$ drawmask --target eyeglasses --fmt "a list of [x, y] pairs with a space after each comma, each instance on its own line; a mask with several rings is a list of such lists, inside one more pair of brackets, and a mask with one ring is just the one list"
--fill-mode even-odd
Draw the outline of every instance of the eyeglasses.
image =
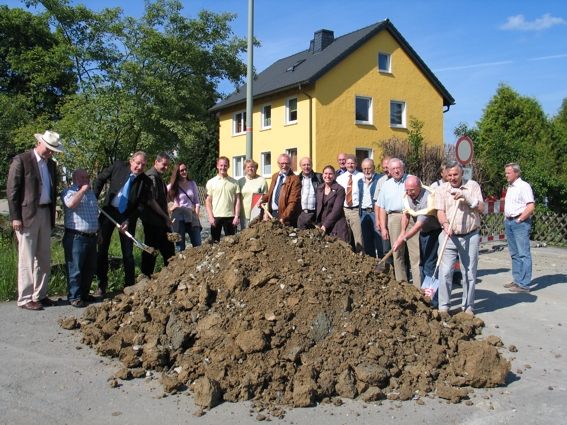
[[185, 169], [179, 169], [180, 174], [181, 173], [183, 172], [187, 172], [187, 171], [186, 167]]
[[281, 166], [290, 166], [290, 163], [288, 162], [284, 162], [286, 163], [277, 163]]

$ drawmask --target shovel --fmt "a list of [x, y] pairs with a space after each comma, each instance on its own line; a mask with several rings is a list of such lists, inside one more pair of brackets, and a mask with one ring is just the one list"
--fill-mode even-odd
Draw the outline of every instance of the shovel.
[[378, 263], [376, 266], [374, 271], [378, 273], [382, 273], [384, 270], [384, 266], [386, 262], [386, 261], [393, 253], [393, 247]]
[[[175, 243], [179, 242], [182, 240], [182, 236], [178, 233], [174, 231], [173, 224], [170, 228], [170, 232], [167, 233], [167, 237], [168, 241]], [[175, 221], [175, 219], [172, 220]]]
[[274, 217], [272, 215], [269, 211], [266, 205], [267, 204], [262, 204], [262, 207], [270, 219], [274, 219]]
[[[135, 245], [139, 248], [147, 252], [152, 255], [157, 256], [158, 252], [153, 248], [140, 242], [133, 237], [128, 231], [124, 231], [123, 233], [134, 242]], [[101, 208], [99, 206], [98, 208], [102, 214], [103, 213], [118, 229], [120, 229], [120, 225], [107, 213]]]
[[[426, 276], [422, 284], [422, 287], [425, 291], [425, 295], [430, 297], [432, 299], [432, 303], [435, 307], [438, 303], [433, 302], [433, 298], [439, 286], [438, 274], [439, 270], [440, 263], [442, 259], [445, 249], [449, 239], [449, 235], [447, 234], [439, 252], [438, 259], [436, 263], [436, 267], [432, 276]], [[450, 221], [450, 228], [452, 228], [457, 212], [459, 208], [459, 203], [463, 200], [460, 197], [457, 201], [452, 217]]]

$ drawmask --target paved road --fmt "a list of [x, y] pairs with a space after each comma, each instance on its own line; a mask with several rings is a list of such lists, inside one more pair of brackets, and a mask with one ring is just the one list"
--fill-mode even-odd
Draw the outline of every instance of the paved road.
[[[513, 294], [503, 289], [502, 284], [510, 280], [509, 255], [503, 243], [481, 245], [476, 312], [487, 323], [483, 336], [498, 335], [507, 347], [513, 344], [518, 348], [517, 354], [502, 348], [503, 356], [514, 359], [507, 387], [475, 391], [471, 396], [472, 406], [450, 404], [440, 399], [425, 399], [424, 406], [412, 401], [402, 403], [386, 401], [379, 405], [347, 400], [344, 406], [322, 405], [307, 409], [288, 409], [284, 419], [274, 421], [279, 423], [376, 424], [440, 423], [444, 424], [546, 424], [565, 423], [567, 416], [567, 355], [565, 351], [567, 336], [567, 250], [556, 248], [534, 248], [534, 283], [539, 284], [531, 294]], [[198, 409], [187, 394], [164, 397], [157, 377], [122, 382], [120, 387], [111, 389], [107, 379], [122, 367], [118, 361], [97, 356], [92, 349], [81, 344], [80, 331], [66, 331], [59, 327], [56, 319], [73, 315], [78, 317], [82, 312], [65, 304], [38, 312], [30, 312], [17, 308], [15, 302], [0, 303], [0, 349], [2, 366], [0, 370], [0, 424], [48, 423], [53, 424], [167, 424], [191, 422], [201, 424], [240, 424], [256, 423], [257, 412], [250, 412], [250, 403], [224, 403], [199, 418], [192, 415]]]

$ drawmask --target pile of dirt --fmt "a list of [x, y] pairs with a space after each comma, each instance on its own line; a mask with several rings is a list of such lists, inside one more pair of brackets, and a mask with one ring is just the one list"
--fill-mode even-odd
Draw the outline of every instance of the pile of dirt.
[[430, 306], [428, 298], [412, 285], [395, 281], [389, 275], [374, 273], [375, 259], [353, 252], [344, 242], [324, 235], [318, 230], [300, 231], [284, 227], [277, 220], [256, 225], [235, 236], [225, 237], [220, 244], [206, 244], [179, 254], [153, 279], [140, 282], [136, 290], [87, 308], [80, 324], [84, 343], [92, 345], [102, 355], [119, 358], [128, 370], [122, 371], [121, 377], [142, 376], [145, 370], [161, 371], [164, 389], [172, 393], [187, 386], [192, 391], [197, 405], [210, 408], [222, 399], [233, 402], [254, 399], [269, 403], [308, 406], [318, 401], [334, 397], [356, 398], [372, 401], [384, 398], [405, 400], [432, 393], [455, 402], [467, 396], [468, 389], [455, 387], [493, 387], [504, 383], [511, 366], [490, 343], [473, 339], [482, 332], [483, 321], [463, 313], [442, 317]]

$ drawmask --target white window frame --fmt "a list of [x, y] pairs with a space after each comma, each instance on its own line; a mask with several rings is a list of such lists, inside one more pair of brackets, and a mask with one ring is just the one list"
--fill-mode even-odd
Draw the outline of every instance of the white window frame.
[[[265, 104], [267, 105], [262, 105], [261, 110], [261, 127], [260, 125], [261, 130], [265, 130], [273, 128], [272, 127], [272, 105], [270, 104]], [[269, 107], [270, 109], [270, 119], [269, 117], [270, 122], [269, 125], [266, 125], [265, 108]]]
[[[242, 135], [246, 133], [246, 112], [247, 111], [244, 110], [236, 112], [233, 115], [233, 136], [240, 135]], [[242, 131], [238, 133], [238, 121], [241, 120], [242, 127]], [[240, 115], [240, 118], [237, 117]]]
[[[390, 102], [390, 127], [395, 128], [407, 128], [406, 113], [406, 101], [392, 100]], [[394, 104], [402, 106], [401, 121], [403, 121], [399, 124], [397, 123], [393, 123], [392, 117], [393, 113], [393, 106]]]
[[[301, 170], [299, 165], [298, 148], [296, 147], [290, 147], [285, 150], [285, 153], [290, 157], [290, 161], [292, 161], [290, 164], [290, 169], [295, 173], [296, 173]], [[293, 163], [293, 159], [291, 154], [290, 153], [291, 151], [295, 151], [296, 155], [295, 156], [295, 164]], [[294, 167], [295, 165], [295, 170], [293, 169]]]
[[[285, 102], [285, 123], [286, 125], [290, 125], [297, 124], [298, 120], [298, 98], [299, 97], [295, 96], [293, 97], [287, 98]], [[290, 116], [291, 111], [290, 106], [290, 102], [295, 99], [296, 105], [296, 119], [294, 120], [291, 119]]]
[[[271, 151], [267, 151], [265, 152], [261, 152], [260, 157], [260, 170], [261, 176], [266, 177], [271, 177], [272, 175], [272, 165], [273, 163]], [[266, 165], [265, 160], [268, 155], [270, 156], [270, 170], [266, 173], [264, 169]]]
[[[357, 124], [368, 125], [373, 125], [373, 98], [368, 96], [355, 95], [355, 106], [354, 104], [355, 112], [355, 123]], [[360, 99], [369, 101], [368, 106], [368, 120], [361, 120], [357, 119], [357, 101]]]
[[243, 155], [238, 155], [240, 156], [233, 156], [232, 159], [232, 170], [233, 178], [240, 178], [245, 176], [244, 166], [244, 162], [247, 156]]
[[[378, 63], [378, 71], [381, 72], [387, 73], [391, 73], [392, 66], [391, 59], [391, 54], [386, 52], [378, 52], [378, 59], [377, 57]], [[387, 69], [384, 69], [380, 67], [380, 56], [384, 56], [387, 57], [387, 61], [388, 61], [387, 65], [388, 65]]]

